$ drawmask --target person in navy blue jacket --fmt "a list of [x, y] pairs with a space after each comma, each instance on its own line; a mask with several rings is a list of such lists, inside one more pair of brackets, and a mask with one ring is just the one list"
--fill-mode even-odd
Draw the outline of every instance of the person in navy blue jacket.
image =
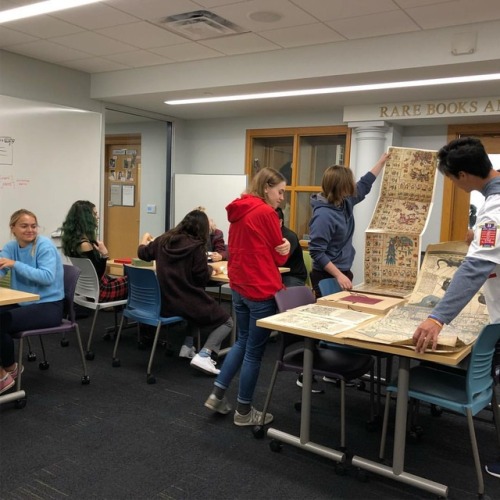
[[364, 200], [389, 157], [389, 153], [384, 153], [377, 162], [373, 168], [356, 183], [350, 169], [340, 165], [330, 166], [325, 170], [322, 181], [322, 192], [311, 196], [312, 216], [310, 223], [310, 234], [309, 249], [313, 262], [311, 277], [311, 282], [317, 296], [320, 296], [318, 284], [321, 279], [335, 277], [343, 290], [352, 289], [352, 282], [353, 276], [351, 268], [355, 255], [352, 239], [355, 227], [353, 211], [354, 206]]

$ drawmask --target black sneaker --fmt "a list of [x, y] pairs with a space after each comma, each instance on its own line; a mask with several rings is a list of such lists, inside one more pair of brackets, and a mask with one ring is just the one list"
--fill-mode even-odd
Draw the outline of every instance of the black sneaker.
[[[314, 375], [312, 381], [312, 387], [311, 392], [315, 394], [319, 394], [324, 393], [324, 390], [319, 387], [316, 379]], [[303, 376], [304, 375], [300, 374], [296, 381], [296, 385], [300, 387], [303, 387]]]

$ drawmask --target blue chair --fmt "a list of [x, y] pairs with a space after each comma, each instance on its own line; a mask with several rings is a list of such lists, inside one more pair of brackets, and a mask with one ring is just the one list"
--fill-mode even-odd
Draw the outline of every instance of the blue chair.
[[332, 277], [333, 278], [328, 278], [320, 280], [318, 284], [319, 289], [322, 297], [343, 291], [336, 279]]
[[153, 269], [143, 268], [131, 266], [124, 266], [125, 274], [128, 278], [128, 297], [125, 309], [123, 310], [120, 324], [116, 338], [113, 353], [112, 367], [117, 367], [121, 366], [121, 360], [116, 355], [125, 317], [140, 324], [144, 324], [156, 327], [156, 329], [147, 370], [147, 383], [152, 384], [156, 383], [156, 378], [151, 372], [152, 365], [161, 327], [165, 325], [173, 324], [185, 321], [183, 317], [177, 316], [165, 317], [161, 316], [162, 296], [156, 274]]
[[[472, 350], [467, 371], [446, 369], [434, 364], [420, 365], [410, 369], [409, 384], [409, 397], [417, 400], [426, 402], [465, 415], [467, 420], [478, 483], [478, 493], [481, 497], [484, 493], [484, 484], [477, 443], [474, 428], [473, 417], [492, 403], [497, 431], [500, 424], [500, 415], [494, 391], [494, 381], [492, 375], [492, 362], [495, 349], [495, 345], [500, 338], [500, 324], [491, 324], [484, 327], [477, 339]], [[380, 458], [383, 459], [384, 454], [391, 393], [397, 393], [397, 378], [387, 388], [387, 392], [380, 452]]]
[[[83, 375], [80, 382], [84, 385], [90, 384], [90, 379], [88, 375], [80, 332], [78, 324], [75, 319], [74, 302], [75, 289], [80, 273], [79, 269], [70, 265], [64, 265], [64, 316], [60, 325], [54, 327], [22, 331], [13, 333], [12, 337], [19, 340], [18, 367], [22, 367], [23, 343], [24, 338], [39, 336], [43, 355], [43, 360], [39, 365], [40, 370], [45, 370], [49, 368], [43, 343], [42, 336], [50, 334], [65, 334], [71, 332], [75, 332], [77, 339], [82, 361], [83, 371]], [[16, 382], [16, 391], [20, 391], [22, 375], [20, 369]], [[23, 408], [26, 404], [26, 397], [16, 401], [16, 407]]]
[[[315, 346], [313, 357], [313, 375], [325, 376], [339, 380], [341, 389], [340, 406], [341, 433], [340, 440], [340, 449], [345, 449], [345, 382], [357, 378], [369, 372], [373, 375], [373, 358], [367, 354], [361, 354], [340, 350], [328, 349]], [[267, 395], [262, 414], [262, 422], [264, 422], [268, 407], [270, 403], [278, 372], [283, 371], [291, 371], [299, 374], [303, 371], [304, 357], [304, 351], [303, 338], [299, 336], [282, 332], [278, 350], [278, 354]], [[311, 289], [307, 286], [297, 286], [278, 291], [275, 295], [278, 311], [283, 312], [304, 305], [316, 303], [316, 299]], [[258, 438], [263, 437], [264, 433], [262, 425], [254, 429], [254, 436]]]

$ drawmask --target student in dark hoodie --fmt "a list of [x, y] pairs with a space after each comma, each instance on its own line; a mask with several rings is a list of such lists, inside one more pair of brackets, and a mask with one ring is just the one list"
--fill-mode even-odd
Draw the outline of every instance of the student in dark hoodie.
[[355, 227], [353, 211], [354, 206], [364, 200], [390, 155], [385, 152], [372, 169], [356, 183], [351, 170], [343, 166], [330, 166], [325, 170], [322, 181], [322, 193], [311, 195], [312, 217], [310, 223], [310, 234], [309, 249], [313, 262], [311, 274], [311, 282], [317, 296], [320, 296], [318, 284], [322, 279], [335, 277], [343, 290], [352, 289], [352, 282], [353, 276], [351, 268], [355, 255], [352, 239]]
[[233, 322], [230, 316], [211, 296], [206, 293], [205, 288], [215, 271], [207, 262], [206, 252], [209, 233], [209, 219], [203, 211], [193, 210], [174, 228], [154, 239], [149, 233], [145, 233], [138, 249], [138, 257], [147, 261], [155, 260], [158, 279], [162, 292], [166, 298], [162, 304], [161, 315], [166, 316], [178, 315], [184, 317], [193, 327], [211, 330], [207, 340], [198, 354], [182, 356], [192, 358], [191, 366], [208, 374], [216, 375], [220, 372], [211, 356], [212, 352], [218, 353], [222, 343], [232, 330]]
[[[233, 306], [237, 315], [238, 338], [227, 355], [220, 373], [215, 381], [214, 388], [205, 403], [205, 407], [222, 414], [228, 414], [232, 409], [224, 395], [233, 378], [240, 369], [239, 387], [234, 422], [238, 426], [253, 426], [261, 423], [261, 413], [252, 406], [253, 395], [259, 374], [262, 357], [271, 331], [257, 326], [256, 320], [275, 314], [276, 310], [274, 294], [284, 287], [278, 267], [283, 265], [288, 258], [290, 244], [282, 235], [279, 220], [275, 210], [284, 199], [286, 182], [283, 175], [271, 168], [263, 168], [255, 175], [247, 192], [226, 207], [230, 224], [228, 241], [229, 249], [228, 274], [232, 291]], [[273, 416], [267, 412], [265, 424], [271, 423]]]

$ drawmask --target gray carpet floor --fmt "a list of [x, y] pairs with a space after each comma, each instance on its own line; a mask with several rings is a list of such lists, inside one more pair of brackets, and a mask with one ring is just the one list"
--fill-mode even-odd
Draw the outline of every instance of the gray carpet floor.
[[[11, 402], [0, 407], [0, 496], [2, 500], [97, 499], [388, 499], [408, 500], [433, 498], [431, 494], [404, 484], [369, 474], [361, 475], [351, 466], [339, 472], [332, 461], [287, 445], [278, 452], [271, 451], [268, 438], [254, 439], [251, 429], [234, 426], [231, 415], [214, 415], [202, 405], [213, 385], [213, 378], [191, 369], [189, 361], [176, 356], [186, 331], [175, 327], [168, 333], [168, 348], [159, 347], [154, 366], [157, 384], [146, 384], [146, 369], [149, 351], [138, 349], [134, 329], [125, 331], [120, 348], [121, 368], [111, 367], [112, 342], [103, 340], [104, 329], [113, 324], [113, 314], [102, 312], [100, 316], [94, 342], [95, 359], [88, 362], [91, 385], [81, 385], [81, 367], [74, 339], [70, 337], [70, 347], [62, 348], [57, 335], [45, 339], [50, 369], [39, 371], [40, 350], [37, 338], [32, 342], [39, 359], [34, 363], [25, 362], [23, 385], [27, 395], [27, 407], [18, 410]], [[477, 489], [465, 418], [447, 412], [435, 418], [426, 406], [421, 407], [419, 421], [424, 433], [418, 441], [407, 440], [406, 467], [408, 471], [450, 485], [449, 498], [465, 500], [477, 498]], [[347, 444], [349, 452], [377, 461], [380, 432], [368, 432], [366, 425], [369, 415], [369, 394], [352, 387], [347, 389]], [[339, 446], [339, 389], [333, 384], [321, 383], [326, 393], [313, 396], [311, 440], [328, 446]], [[298, 434], [300, 419], [293, 404], [301, 398], [294, 373], [282, 373], [278, 377], [271, 408], [275, 418], [274, 427]], [[500, 453], [490, 411], [483, 411], [475, 422], [482, 463], [500, 458]], [[271, 341], [267, 348], [254, 401], [259, 408], [263, 405], [278, 345]], [[486, 499], [500, 499], [500, 480], [485, 474]], [[88, 336], [90, 318], [82, 318], [80, 322], [84, 339]], [[236, 379], [227, 394], [231, 402], [235, 402], [237, 386]], [[392, 441], [390, 437], [387, 456], [390, 460]]]

